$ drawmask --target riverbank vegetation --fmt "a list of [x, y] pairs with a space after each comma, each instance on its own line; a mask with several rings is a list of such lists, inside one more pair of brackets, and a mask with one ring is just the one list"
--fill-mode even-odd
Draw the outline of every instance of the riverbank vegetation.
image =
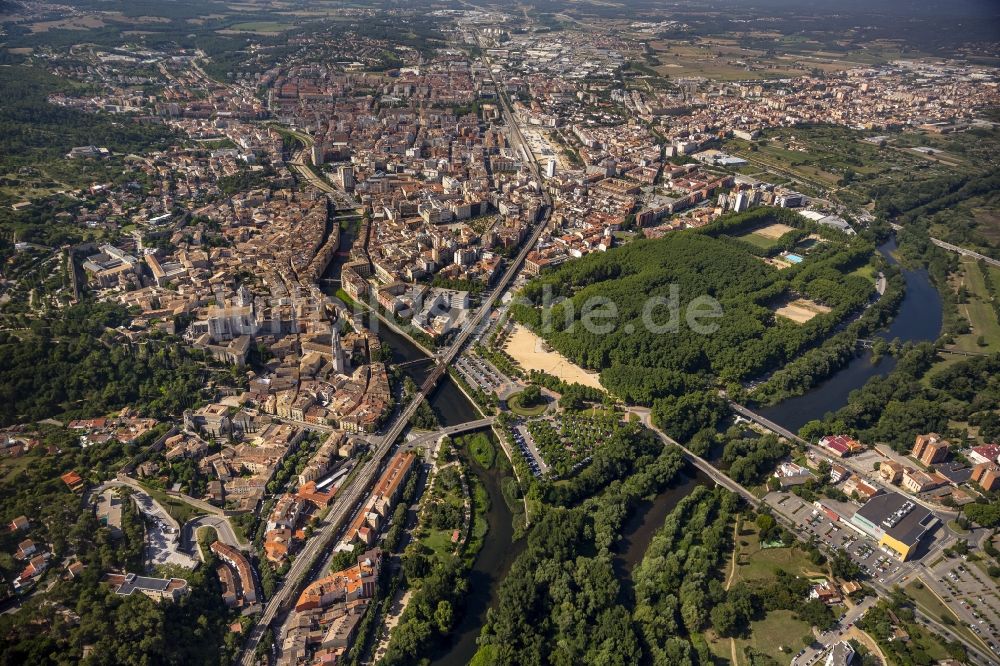
[[[771, 516], [762, 513], [749, 528], [733, 530], [731, 526], [739, 507], [738, 499], [725, 489], [700, 487], [680, 502], [657, 533], [634, 576], [637, 599], [634, 616], [643, 633], [648, 656], [642, 662], [655, 664], [712, 663], [715, 649], [729, 656], [729, 650], [719, 650], [719, 638], [736, 640], [751, 664], [760, 659], [779, 659], [797, 650], [800, 636], [811, 635], [810, 627], [827, 628], [834, 623], [834, 612], [820, 601], [806, 601], [811, 583], [807, 574], [816, 572], [824, 557], [817, 551], [799, 550], [794, 544], [794, 536], [778, 527]], [[777, 547], [761, 550], [763, 535], [778, 542]], [[772, 637], [771, 642], [761, 643], [763, 634]], [[738, 551], [731, 562], [730, 554], [735, 547]], [[789, 632], [794, 626], [803, 630], [799, 633]], [[733, 543], [734, 533], [740, 542]]]
[[[958, 245], [969, 246], [995, 258], [1000, 258], [1000, 232], [997, 227], [994, 210], [997, 202], [997, 193], [1000, 188], [1000, 170], [995, 162], [987, 170], [979, 172], [967, 169], [944, 175], [924, 183], [918, 189], [908, 182], [899, 184], [880, 193], [876, 208], [878, 213], [903, 225], [905, 229], [920, 228], [941, 239]], [[1000, 130], [982, 130], [990, 140], [995, 142]], [[984, 142], [984, 146], [992, 145]]]
[[1000, 416], [996, 413], [1000, 405], [1000, 354], [967, 358], [936, 371], [921, 382], [938, 359], [937, 351], [930, 342], [913, 346], [905, 345], [895, 370], [887, 376], [872, 378], [863, 388], [853, 391], [846, 406], [822, 420], [809, 422], [799, 431], [803, 438], [811, 440], [832, 432], [848, 433], [867, 443], [886, 442], [902, 453], [910, 449], [917, 434], [938, 432], [963, 442], [970, 433], [985, 443], [1000, 440]]
[[[487, 518], [492, 500], [479, 473], [499, 473], [505, 502], [517, 518], [516, 502], [507, 502], [507, 495], [519, 496], [515, 481], [510, 489], [511, 469], [505, 457], [488, 433], [476, 433], [442, 441], [437, 463], [438, 468], [431, 488], [422, 499], [418, 526], [414, 531], [412, 540], [402, 555], [403, 577], [412, 595], [395, 629], [381, 663], [390, 665], [415, 663], [444, 644], [463, 616], [470, 583], [470, 575], [490, 527]], [[520, 509], [520, 518], [523, 523], [523, 505]]]
[[[612, 547], [618, 541], [625, 518], [642, 498], [668, 485], [679, 473], [683, 464], [678, 448], [660, 446], [656, 454], [641, 447], [642, 438], [632, 438], [640, 447], [631, 451], [633, 464], [623, 468], [603, 468], [603, 483], [596, 488], [581, 484], [578, 477], [568, 483], [589, 496], [588, 500], [569, 492], [566, 497], [583, 500], [577, 507], [568, 502], [557, 503], [541, 515], [528, 536], [525, 548], [500, 586], [498, 604], [490, 613], [480, 636], [480, 650], [473, 663], [492, 664], [561, 663], [635, 663], [642, 651], [628, 611], [621, 603], [622, 587], [614, 573]], [[596, 459], [587, 469], [599, 467]]]

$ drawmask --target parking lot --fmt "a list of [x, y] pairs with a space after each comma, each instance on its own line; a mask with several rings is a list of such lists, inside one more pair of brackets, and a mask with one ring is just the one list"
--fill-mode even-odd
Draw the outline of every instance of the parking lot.
[[540, 477], [548, 471], [548, 467], [538, 450], [532, 437], [524, 425], [517, 425], [511, 432], [515, 444], [517, 445], [533, 473], [536, 477]]
[[942, 599], [962, 621], [967, 623], [972, 631], [981, 637], [995, 654], [1000, 654], [1000, 634], [997, 630], [1000, 625], [1000, 596], [988, 575], [975, 564], [963, 558], [940, 558], [928, 567], [933, 579], [934, 586]]
[[517, 385], [488, 361], [476, 355], [470, 354], [463, 354], [456, 359], [454, 366], [468, 383], [485, 392], [500, 395], [506, 394]]
[[193, 569], [198, 564], [198, 560], [180, 550], [180, 531], [164, 509], [145, 493], [137, 492], [133, 495], [139, 508], [145, 519], [146, 547], [146, 562], [149, 567], [164, 564], [174, 564]]
[[765, 496], [765, 501], [777, 511], [796, 523], [801, 529], [800, 535], [807, 540], [810, 536], [814, 536], [825, 545], [848, 553], [867, 575], [883, 584], [894, 581], [898, 576], [906, 574], [904, 565], [880, 549], [874, 540], [841, 520], [833, 521], [823, 512], [801, 498], [789, 492], [772, 492]]

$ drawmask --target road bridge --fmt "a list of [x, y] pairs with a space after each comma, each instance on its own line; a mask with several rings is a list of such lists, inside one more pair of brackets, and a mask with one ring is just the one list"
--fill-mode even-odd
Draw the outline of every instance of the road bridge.
[[[984, 262], [995, 267], [1000, 268], [1000, 260], [998, 260], [967, 248], [961, 247], [933, 237], [930, 237], [931, 242], [935, 245], [943, 249]], [[896, 231], [904, 229], [903, 226], [896, 223], [891, 223], [890, 226]]]
[[[764, 427], [772, 432], [804, 446], [814, 453], [834, 462], [831, 450], [810, 443], [787, 429], [735, 402], [729, 401], [730, 408], [736, 413]], [[898, 489], [897, 491], [936, 515], [943, 525], [957, 516], [958, 512], [945, 509], [938, 505], [933, 504], [917, 496]], [[835, 462], [848, 468], [860, 478], [868, 478], [875, 481], [876, 473], [871, 469], [857, 464], [848, 458], [837, 458]]]
[[411, 449], [426, 445], [435, 441], [441, 437], [473, 431], [489, 427], [495, 422], [495, 417], [490, 417], [478, 420], [466, 422], [425, 433], [421, 433], [412, 439], [405, 442], [402, 446], [406, 449]]
[[762, 426], [771, 431], [792, 441], [808, 446], [808, 442], [789, 430], [737, 403], [729, 400], [729, 407], [738, 414]]
[[[943, 347], [937, 349], [937, 353], [971, 357], [987, 357], [993, 355], [988, 352], [967, 351]], [[875, 340], [862, 338], [857, 339], [857, 344], [864, 348], [870, 349], [874, 346]]]

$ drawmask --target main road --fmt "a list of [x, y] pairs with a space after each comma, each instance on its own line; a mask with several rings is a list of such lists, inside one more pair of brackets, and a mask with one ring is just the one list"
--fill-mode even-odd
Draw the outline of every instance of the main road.
[[[467, 321], [451, 345], [442, 353], [438, 352], [436, 367], [417, 393], [400, 413], [376, 444], [372, 457], [363, 464], [355, 478], [341, 492], [318, 533], [309, 540], [295, 559], [288, 572], [283, 583], [267, 602], [258, 621], [248, 635], [237, 662], [245, 666], [253, 666], [258, 646], [276, 618], [288, 608], [302, 588], [307, 574], [312, 571], [319, 556], [327, 550], [360, 503], [396, 442], [422, 402], [434, 389], [438, 381], [473, 333], [492, 310], [497, 300], [518, 274], [525, 259], [544, 231], [551, 214], [552, 200], [548, 193], [543, 193], [544, 205], [541, 212], [541, 217], [521, 249], [473, 317]], [[524, 152], [526, 143], [509, 110], [506, 99], [501, 96], [501, 106], [513, 140]], [[300, 152], [300, 172], [312, 183], [317, 176], [305, 165]], [[543, 182], [537, 163], [529, 160], [529, 166], [539, 183]], [[496, 81], [490, 69], [494, 85]]]

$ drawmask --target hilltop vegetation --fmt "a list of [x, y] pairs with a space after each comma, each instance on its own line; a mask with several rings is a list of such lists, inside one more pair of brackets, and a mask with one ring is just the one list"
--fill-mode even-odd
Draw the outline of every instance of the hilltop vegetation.
[[0, 426], [52, 417], [87, 417], [104, 414], [127, 405], [137, 406], [141, 412], [158, 417], [179, 413], [199, 400], [207, 374], [201, 353], [178, 344], [158, 344], [154, 341], [134, 346], [123, 342], [112, 328], [125, 322], [125, 312], [120, 306], [87, 302], [67, 308], [56, 316], [32, 321], [29, 328], [0, 334]]
[[0, 185], [8, 185], [21, 170], [38, 170], [47, 175], [53, 185], [81, 186], [114, 175], [105, 162], [92, 160], [68, 161], [65, 156], [73, 146], [92, 145], [106, 147], [114, 153], [125, 153], [166, 148], [174, 134], [162, 124], [142, 125], [130, 119], [86, 112], [51, 104], [47, 99], [50, 94], [68, 91], [73, 85], [40, 69], [19, 65], [0, 68], [0, 88], [3, 92], [4, 102], [0, 109], [0, 175], [5, 179]]

